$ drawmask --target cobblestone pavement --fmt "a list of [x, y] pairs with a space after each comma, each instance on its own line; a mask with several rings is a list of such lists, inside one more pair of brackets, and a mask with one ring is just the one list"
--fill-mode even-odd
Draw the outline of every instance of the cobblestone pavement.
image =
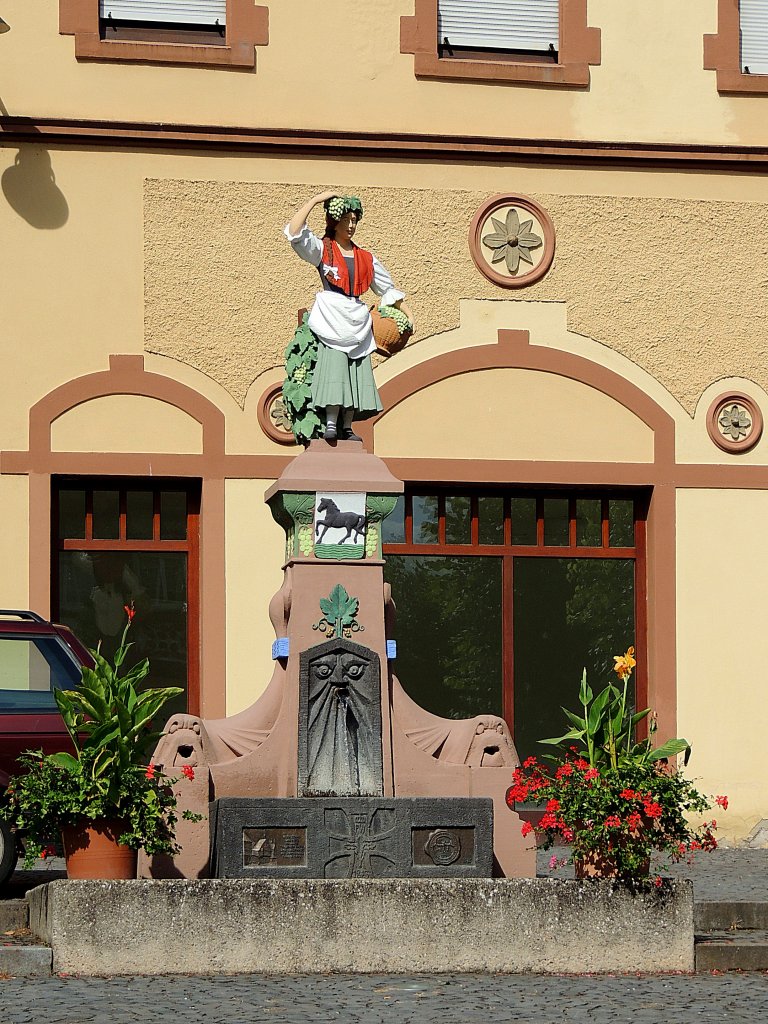
[[[735, 849], [721, 848], [710, 853], [698, 855], [691, 866], [684, 862], [659, 869], [661, 874], [692, 879], [696, 901], [768, 901], [768, 849]], [[550, 870], [548, 865], [551, 857], [566, 859], [569, 852], [567, 848], [557, 848], [547, 851], [539, 850], [537, 856], [537, 874], [544, 877], [574, 878], [572, 865], [567, 865]]]
[[347, 1024], [476, 1024], [520, 1022], [527, 1024], [670, 1024], [757, 1024], [768, 1019], [768, 974], [633, 977], [493, 976], [335, 976], [85, 979], [80, 978], [0, 981], [0, 1020], [5, 1024], [148, 1024], [158, 1021], [178, 1019], [196, 1024], [242, 1024], [269, 1021], [285, 1024], [332, 1021]]

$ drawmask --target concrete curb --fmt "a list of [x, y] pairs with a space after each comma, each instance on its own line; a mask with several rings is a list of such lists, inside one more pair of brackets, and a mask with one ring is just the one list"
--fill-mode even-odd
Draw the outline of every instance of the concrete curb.
[[608, 882], [580, 882], [551, 879], [481, 879], [215, 880], [57, 881], [30, 891], [30, 929], [53, 947], [53, 969], [57, 972], [115, 975], [186, 973], [460, 973], [464, 972], [537, 973], [592, 973], [694, 971], [693, 892], [690, 882], [665, 882], [660, 888], [636, 893]]
[[27, 945], [10, 945], [8, 946], [0, 946], [0, 976], [7, 975], [15, 977], [37, 977], [50, 976], [52, 972], [52, 951], [50, 947]]

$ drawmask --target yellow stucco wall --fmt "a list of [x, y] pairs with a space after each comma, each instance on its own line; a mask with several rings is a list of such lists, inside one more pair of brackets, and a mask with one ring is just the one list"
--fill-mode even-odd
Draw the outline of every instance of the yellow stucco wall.
[[[74, 39], [58, 34], [58, 2], [37, 4], [24, 0], [5, 0], [2, 14], [13, 30], [3, 41], [3, 102], [11, 114], [273, 127], [324, 128], [527, 137], [763, 144], [764, 97], [718, 96], [714, 72], [703, 70], [703, 34], [716, 31], [716, 0], [589, 0], [589, 24], [602, 30], [602, 64], [591, 69], [590, 89], [538, 88], [534, 86], [415, 79], [412, 56], [400, 53], [400, 17], [413, 14], [413, 0], [380, 0], [375, 5], [326, 0], [320, 7], [315, 0], [269, 1], [270, 43], [258, 48], [255, 72], [74, 60]], [[344, 103], [321, 101], [340, 89], [333, 58], [341, 46], [350, 61], [344, 71]]]
[[765, 539], [768, 516], [768, 493], [759, 491], [683, 490], [677, 494], [677, 587], [678, 729], [692, 744], [693, 753], [688, 773], [700, 779], [703, 792], [729, 795], [729, 811], [715, 814], [725, 838], [743, 838], [766, 814], [764, 774], [762, 768], [766, 726], [765, 684], [761, 667], [762, 643], [765, 630], [765, 582], [768, 571], [768, 545]]
[[271, 646], [275, 636], [268, 615], [269, 601], [282, 584], [281, 569], [285, 544], [285, 533], [274, 521], [264, 501], [264, 493], [272, 480], [227, 480], [225, 493], [226, 513], [227, 665], [227, 714], [231, 715], [251, 705], [264, 690], [272, 674]]
[[128, 395], [113, 395], [90, 400], [75, 407], [56, 419], [51, 426], [51, 451], [146, 452], [189, 454], [202, 453], [202, 426], [181, 410], [164, 402], [144, 396]]
[[453, 376], [413, 395], [385, 414], [375, 427], [376, 453], [383, 458], [390, 456], [424, 458], [449, 456], [458, 459], [495, 459], [618, 462], [651, 462], [653, 458], [653, 431], [617, 402], [588, 386], [553, 374], [519, 369], [494, 369]]
[[2, 525], [0, 532], [0, 571], [2, 575], [2, 607], [25, 609], [29, 607], [29, 535], [28, 531], [29, 509], [29, 479], [24, 476], [0, 475], [0, 521]]

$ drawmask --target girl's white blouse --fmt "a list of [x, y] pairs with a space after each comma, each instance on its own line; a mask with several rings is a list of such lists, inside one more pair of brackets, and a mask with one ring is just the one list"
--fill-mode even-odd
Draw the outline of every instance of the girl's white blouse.
[[[371, 354], [375, 349], [370, 313], [365, 303], [359, 298], [347, 296], [339, 292], [322, 290], [317, 292], [315, 302], [310, 313], [308, 323], [310, 328], [326, 346], [345, 352], [350, 359], [357, 359]], [[322, 260], [323, 242], [304, 224], [298, 235], [292, 235], [287, 224], [283, 232], [297, 255], [313, 266], [319, 267]], [[373, 269], [374, 273], [371, 289], [381, 300], [380, 305], [391, 305], [404, 298], [405, 294], [395, 288], [391, 276], [384, 266], [373, 255]]]

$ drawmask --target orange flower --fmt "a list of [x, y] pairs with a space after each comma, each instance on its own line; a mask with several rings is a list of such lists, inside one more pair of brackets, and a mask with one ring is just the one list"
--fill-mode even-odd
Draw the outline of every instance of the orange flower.
[[145, 773], [145, 777], [150, 780], [154, 780], [156, 769], [155, 765], [152, 763], [150, 763], [147, 768]]
[[614, 656], [614, 670], [622, 681], [627, 680], [631, 674], [632, 670], [636, 665], [636, 661], [634, 657], [635, 649], [631, 645], [623, 656]]

